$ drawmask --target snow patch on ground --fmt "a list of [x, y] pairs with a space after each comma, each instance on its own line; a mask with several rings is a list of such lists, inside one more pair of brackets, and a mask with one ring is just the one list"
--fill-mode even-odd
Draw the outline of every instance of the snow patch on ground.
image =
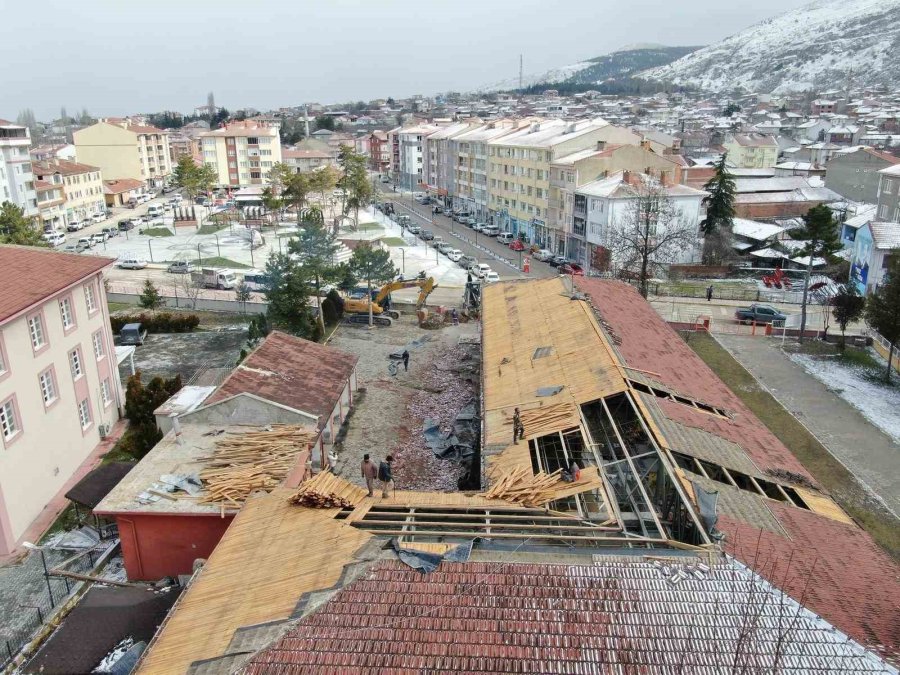
[[816, 357], [800, 354], [792, 354], [788, 357], [862, 413], [864, 417], [891, 437], [895, 442], [900, 443], [900, 390], [873, 382], [867, 378], [868, 371], [862, 368], [844, 365], [832, 357]]
[[131, 637], [127, 637], [116, 645], [110, 653], [106, 655], [93, 671], [95, 673], [107, 673], [111, 672], [114, 665], [134, 644], [134, 639]]

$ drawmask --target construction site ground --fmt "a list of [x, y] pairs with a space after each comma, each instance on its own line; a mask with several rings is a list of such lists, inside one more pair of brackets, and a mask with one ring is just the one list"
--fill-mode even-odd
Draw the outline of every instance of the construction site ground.
[[[425, 418], [439, 419], [442, 430], [447, 431], [458, 412], [471, 400], [477, 399], [480, 376], [480, 346], [464, 342], [480, 337], [480, 323], [475, 321], [433, 329], [420, 328], [413, 312], [408, 310], [390, 327], [369, 327], [358, 325], [342, 325], [328, 342], [331, 346], [359, 356], [358, 373], [360, 391], [357, 395], [349, 418], [335, 448], [338, 458], [335, 473], [364, 487], [360, 466], [364, 453], [369, 453], [376, 464], [390, 454], [394, 457], [393, 471], [396, 489], [404, 490], [456, 491], [464, 468], [454, 461], [437, 458], [425, 444], [423, 425]], [[389, 355], [405, 348], [410, 352], [409, 371], [405, 372], [401, 363], [396, 377], [388, 373]]]

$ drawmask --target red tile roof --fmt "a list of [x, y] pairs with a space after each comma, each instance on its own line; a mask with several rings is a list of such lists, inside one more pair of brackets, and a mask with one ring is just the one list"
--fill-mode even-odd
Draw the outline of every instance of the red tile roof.
[[[812, 578], [807, 594], [809, 607], [862, 644], [882, 645], [879, 651], [897, 656], [900, 646], [900, 568], [861, 527], [842, 523], [809, 511], [767, 500], [766, 504], [788, 535], [782, 536], [721, 514], [716, 528], [726, 533], [727, 546], [737, 557], [797, 599], [801, 599], [801, 584]], [[725, 420], [664, 399], [656, 399], [665, 415], [675, 421], [725, 438], [740, 446], [761, 470], [783, 468], [814, 480], [795, 456], [765, 426], [631, 286], [622, 282], [587, 278], [575, 278], [579, 289], [589, 294], [592, 302], [621, 342], [616, 348], [627, 365], [654, 373], [646, 376], [681, 394], [728, 410], [735, 419]]]
[[210, 404], [241, 393], [250, 393], [293, 409], [319, 416], [319, 429], [324, 427], [357, 363], [359, 357], [277, 331], [273, 331], [228, 377], [205, 403]]
[[132, 190], [142, 188], [144, 184], [142, 181], [135, 179], [124, 178], [122, 179], [112, 179], [103, 181], [104, 192], [108, 194], [117, 194], [126, 192]]
[[115, 261], [109, 258], [63, 253], [41, 248], [0, 245], [0, 267], [3, 271], [3, 282], [0, 286], [0, 322], [4, 322], [71, 285], [101, 270]]
[[[648, 561], [615, 561], [606, 559], [593, 564], [569, 565], [521, 563], [443, 563], [427, 576], [396, 561], [384, 561], [341, 590], [324, 605], [292, 626], [286, 635], [251, 658], [241, 671], [247, 675], [354, 674], [491, 673], [641, 673], [645, 674], [737, 672], [743, 656], [752, 672], [889, 673], [884, 663], [851, 644], [816, 617], [781, 602], [770, 586], [755, 579], [736, 563], [717, 565], [702, 580], [690, 575], [675, 587]], [[791, 627], [778, 634], [779, 624]], [[776, 640], [784, 641], [779, 654]], [[776, 652], [781, 662], [773, 667]]]

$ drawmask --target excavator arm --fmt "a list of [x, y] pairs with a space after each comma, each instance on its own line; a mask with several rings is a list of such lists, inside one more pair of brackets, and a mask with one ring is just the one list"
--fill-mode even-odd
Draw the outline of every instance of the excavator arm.
[[432, 277], [425, 279], [404, 280], [393, 281], [388, 283], [383, 286], [375, 297], [374, 302], [379, 305], [394, 291], [402, 289], [419, 287], [420, 291], [416, 307], [420, 308], [424, 305], [427, 298], [437, 285]]

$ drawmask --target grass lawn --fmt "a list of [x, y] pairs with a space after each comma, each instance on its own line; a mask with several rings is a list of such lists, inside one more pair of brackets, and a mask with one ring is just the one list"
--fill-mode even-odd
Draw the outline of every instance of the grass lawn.
[[197, 233], [205, 235], [217, 233], [217, 232], [229, 227], [229, 222], [207, 222], [206, 224], [202, 225], [199, 229]]
[[786, 352], [805, 354], [816, 356], [831, 356], [835, 357], [836, 362], [847, 367], [857, 369], [865, 379], [883, 386], [889, 386], [895, 388], [900, 388], [900, 380], [894, 376], [889, 383], [885, 382], [886, 361], [879, 360], [871, 350], [851, 346], [847, 346], [842, 354], [838, 345], [816, 340], [810, 340], [801, 344], [796, 342], [786, 344], [784, 348]]
[[900, 531], [894, 517], [870, 497], [858, 480], [796, 419], [773, 397], [722, 347], [710, 335], [695, 333], [687, 336], [687, 342], [704, 361], [769, 429], [786, 445], [804, 466], [831, 495], [842, 508], [858, 523], [894, 558], [900, 560]]
[[397, 247], [408, 246], [407, 242], [403, 239], [399, 237], [388, 237], [381, 240], [385, 245]]
[[365, 231], [383, 229], [381, 224], [374, 222], [365, 222], [367, 223], [362, 223], [357, 227], [358, 231]]
[[202, 266], [198, 263], [197, 267], [218, 267], [238, 269], [250, 269], [250, 266], [245, 264], [234, 261], [230, 259], [218, 256], [202, 257]]
[[156, 237], [167, 237], [174, 236], [174, 233], [170, 229], [166, 228], [149, 228], [142, 230], [142, 234], [149, 236]]
[[132, 308], [134, 306], [127, 303], [115, 302], [108, 302], [108, 307], [110, 314], [118, 311]]

